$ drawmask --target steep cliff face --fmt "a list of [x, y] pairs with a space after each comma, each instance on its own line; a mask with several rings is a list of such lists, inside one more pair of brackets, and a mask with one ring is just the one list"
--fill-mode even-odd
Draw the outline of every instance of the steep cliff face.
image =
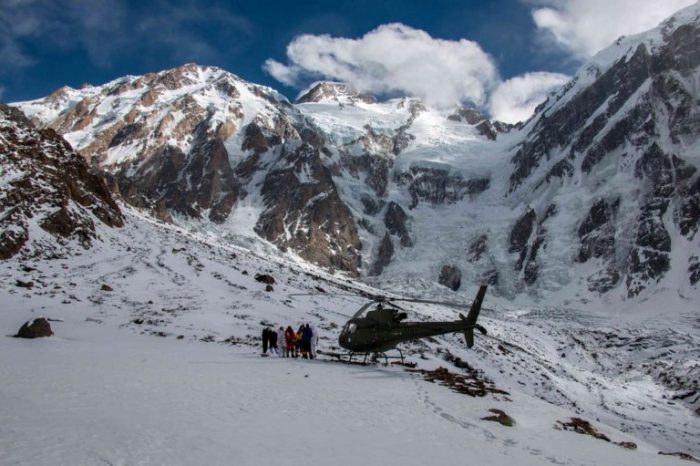
[[445, 264], [461, 272], [460, 292], [469, 292], [466, 283], [489, 282], [504, 297], [526, 292], [535, 298], [558, 296], [562, 301], [579, 300], [642, 298], [655, 290], [675, 290], [677, 295], [694, 296], [700, 272], [697, 236], [700, 214], [700, 36], [700, 6], [693, 5], [647, 33], [620, 39], [583, 66], [571, 82], [550, 97], [527, 123], [511, 126], [490, 120], [474, 108], [461, 108], [448, 112], [430, 108], [417, 99], [401, 98], [380, 102], [341, 83], [316, 83], [293, 104], [271, 89], [248, 83], [220, 69], [191, 65], [78, 90], [63, 88], [45, 99], [17, 104], [33, 120], [61, 132], [92, 165], [110, 173], [114, 186], [128, 203], [150, 210], [164, 220], [192, 224], [253, 245], [262, 240], [322, 266], [372, 278], [375, 283], [446, 292], [438, 282]]
[[297, 252], [301, 257], [325, 267], [343, 270], [356, 275], [361, 264], [359, 253], [362, 247], [352, 215], [340, 198], [329, 169], [322, 163], [320, 150], [305, 142], [296, 148], [286, 146], [282, 148], [282, 154], [277, 165], [266, 174], [261, 190], [266, 208], [259, 217], [255, 229], [258, 234], [284, 250], [289, 249]]
[[38, 130], [17, 110], [0, 103], [0, 224], [2, 228], [0, 235], [0, 259], [6, 259], [17, 254], [49, 256], [58, 257], [74, 242], [87, 249], [98, 236], [99, 223], [113, 228], [122, 226], [123, 218], [103, 179], [88, 167], [84, 160], [72, 150], [69, 144], [52, 129]]
[[687, 264], [691, 257], [683, 257], [684, 243], [692, 243], [698, 228], [697, 200], [700, 124], [700, 107], [698, 97], [698, 82], [700, 78], [700, 9], [696, 5], [676, 15], [654, 30], [637, 36], [623, 38], [597, 56], [564, 88], [539, 109], [512, 161], [514, 169], [508, 181], [511, 195], [535, 198], [553, 190], [560, 192], [577, 190], [591, 199], [585, 207], [587, 215], [577, 219], [580, 244], [577, 263], [590, 263], [594, 270], [587, 278], [589, 290], [604, 292], [623, 282], [629, 297], [635, 296], [667, 275], [674, 259]]

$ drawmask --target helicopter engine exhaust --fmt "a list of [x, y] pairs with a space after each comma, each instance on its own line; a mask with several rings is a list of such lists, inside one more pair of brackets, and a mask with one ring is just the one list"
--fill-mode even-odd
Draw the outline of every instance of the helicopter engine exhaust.
[[460, 313], [460, 318], [470, 327], [464, 328], [464, 334], [467, 348], [472, 348], [474, 344], [474, 328], [477, 328], [482, 334], [486, 335], [486, 329], [476, 323], [487, 288], [487, 285], [481, 285], [469, 311], [467, 318]]

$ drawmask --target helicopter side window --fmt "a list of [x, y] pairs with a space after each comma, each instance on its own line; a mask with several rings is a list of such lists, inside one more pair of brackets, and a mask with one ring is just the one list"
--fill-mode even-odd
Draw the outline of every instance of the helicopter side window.
[[357, 325], [354, 323], [350, 323], [348, 327], [348, 331], [350, 334], [354, 334], [355, 333], [357, 329]]

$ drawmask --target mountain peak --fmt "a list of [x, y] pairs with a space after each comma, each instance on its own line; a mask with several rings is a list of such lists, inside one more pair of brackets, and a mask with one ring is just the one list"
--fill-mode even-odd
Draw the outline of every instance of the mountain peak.
[[295, 103], [299, 104], [306, 103], [335, 102], [345, 104], [353, 104], [359, 101], [370, 104], [378, 102], [376, 98], [369, 94], [359, 92], [355, 87], [347, 83], [327, 81], [320, 81], [314, 83], [308, 88], [300, 93]]

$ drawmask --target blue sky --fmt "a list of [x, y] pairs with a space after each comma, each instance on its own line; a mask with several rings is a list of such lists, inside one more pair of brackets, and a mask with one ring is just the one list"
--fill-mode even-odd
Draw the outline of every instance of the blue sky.
[[[0, 0], [0, 100], [13, 101], [40, 97], [65, 84], [75, 87], [85, 82], [99, 84], [126, 74], [137, 74], [164, 69], [188, 62], [220, 66], [250, 81], [272, 86], [293, 99], [303, 85], [318, 78], [355, 78], [355, 74], [332, 76], [334, 67], [308, 67], [306, 56], [291, 58], [286, 53], [287, 46], [301, 36], [315, 37], [326, 34], [334, 38], [359, 39], [383, 25], [400, 22], [411, 34], [424, 34], [435, 41], [429, 50], [441, 50], [464, 39], [474, 42], [473, 47], [489, 58], [483, 63], [476, 59], [467, 74], [484, 65], [495, 68], [491, 76], [479, 78], [485, 97], [497, 84], [525, 73], [544, 71], [569, 75], [595, 50], [620, 34], [646, 28], [692, 0], [506, 0], [483, 1], [469, 0], [442, 0], [266, 1], [122, 0]], [[592, 31], [581, 29], [576, 21], [595, 20], [597, 15], [609, 16], [613, 4], [611, 31]], [[283, 73], [294, 72], [294, 80], [274, 77], [262, 67], [270, 58], [278, 63]], [[384, 83], [364, 82], [357, 78], [360, 86], [396, 92]], [[367, 67], [366, 61], [351, 59], [349, 65], [352, 69]], [[470, 100], [474, 94], [469, 91], [455, 91], [457, 98]], [[368, 47], [357, 43], [352, 57], [363, 55]], [[298, 54], [320, 54], [319, 50], [300, 47]], [[421, 75], [421, 59], [409, 71]], [[650, 11], [629, 20], [637, 14], [631, 5]], [[397, 90], [410, 94], [414, 89], [408, 84]], [[317, 46], [334, 48], [338, 44], [326, 41]], [[465, 68], [454, 67], [446, 73], [458, 73]], [[449, 61], [451, 50], [446, 49], [443, 61]], [[436, 59], [427, 66], [442, 66]]]

